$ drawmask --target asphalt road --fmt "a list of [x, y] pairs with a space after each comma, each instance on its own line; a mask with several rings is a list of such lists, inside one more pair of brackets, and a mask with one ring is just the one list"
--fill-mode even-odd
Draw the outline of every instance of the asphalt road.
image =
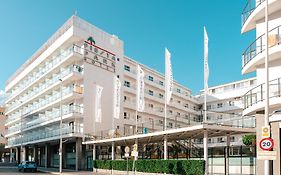
[[40, 174], [49, 175], [48, 173], [38, 172], [33, 173], [31, 172], [19, 172], [17, 168], [18, 167], [0, 167], [0, 175], [32, 175], [30, 174], [35, 175]]

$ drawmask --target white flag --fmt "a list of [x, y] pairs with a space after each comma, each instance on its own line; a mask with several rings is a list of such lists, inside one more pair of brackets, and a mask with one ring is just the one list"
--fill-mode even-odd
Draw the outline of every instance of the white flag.
[[121, 91], [121, 82], [115, 75], [114, 80], [114, 105], [113, 103], [114, 107], [114, 112], [113, 117], [117, 119], [119, 119], [120, 115], [120, 107]]
[[103, 87], [99, 86], [101, 85], [96, 85], [96, 94], [95, 98], [96, 96], [95, 101], [95, 121], [97, 122], [101, 122], [102, 113], [101, 104], [101, 100]]
[[166, 104], [169, 104], [170, 99], [172, 94], [173, 88], [173, 79], [172, 70], [171, 61], [170, 59], [171, 55], [167, 48], [165, 48], [165, 100]]
[[142, 112], [144, 112], [145, 105], [144, 96], [144, 72], [138, 64], [137, 69], [137, 90], [136, 101], [136, 105], [137, 111]]
[[207, 32], [205, 26], [204, 28], [204, 84], [205, 90], [207, 93], [208, 85], [209, 72], [208, 59], [208, 37]]

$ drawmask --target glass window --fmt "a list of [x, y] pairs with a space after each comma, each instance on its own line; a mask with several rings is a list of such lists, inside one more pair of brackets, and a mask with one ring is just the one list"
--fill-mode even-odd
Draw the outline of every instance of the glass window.
[[149, 95], [153, 96], [153, 92], [154, 91], [150, 90], [148, 92]]
[[163, 81], [159, 81], [159, 83], [162, 87], [164, 85]]
[[130, 71], [130, 66], [126, 65], [124, 65], [124, 70], [131, 72]]
[[130, 87], [130, 82], [126, 81], [124, 81], [124, 86], [129, 87]]
[[148, 76], [148, 80], [150, 81], [154, 81], [154, 78], [152, 76]]

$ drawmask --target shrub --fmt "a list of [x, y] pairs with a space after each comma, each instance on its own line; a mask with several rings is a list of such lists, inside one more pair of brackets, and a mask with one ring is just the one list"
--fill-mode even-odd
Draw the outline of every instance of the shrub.
[[[176, 174], [189, 175], [199, 175], [204, 174], [204, 161], [202, 160], [162, 160], [147, 159], [143, 160], [137, 160], [135, 165], [138, 172], [160, 173]], [[127, 169], [127, 161], [125, 160], [95, 160], [93, 164], [95, 168], [102, 169], [109, 169], [113, 168], [115, 170], [126, 171]], [[129, 171], [132, 171], [133, 161], [134, 160], [129, 160], [128, 163], [128, 167]]]
[[254, 145], [256, 141], [256, 135], [244, 135], [243, 138], [243, 144], [248, 145], [246, 146]]

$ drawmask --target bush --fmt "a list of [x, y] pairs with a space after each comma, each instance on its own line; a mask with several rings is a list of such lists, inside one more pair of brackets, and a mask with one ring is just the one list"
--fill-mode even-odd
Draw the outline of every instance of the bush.
[[256, 135], [244, 135], [243, 138], [243, 144], [248, 145], [246, 146], [255, 145], [256, 139]]
[[[139, 172], [160, 173], [176, 174], [189, 175], [199, 175], [204, 174], [204, 161], [202, 160], [161, 160], [147, 159], [145, 160], [137, 160], [136, 163], [136, 170]], [[102, 169], [111, 169], [111, 168], [115, 170], [126, 171], [127, 169], [127, 161], [125, 160], [95, 160], [93, 164], [95, 168]], [[128, 163], [128, 167], [129, 171], [132, 171], [133, 161], [134, 160], [129, 160]]]

